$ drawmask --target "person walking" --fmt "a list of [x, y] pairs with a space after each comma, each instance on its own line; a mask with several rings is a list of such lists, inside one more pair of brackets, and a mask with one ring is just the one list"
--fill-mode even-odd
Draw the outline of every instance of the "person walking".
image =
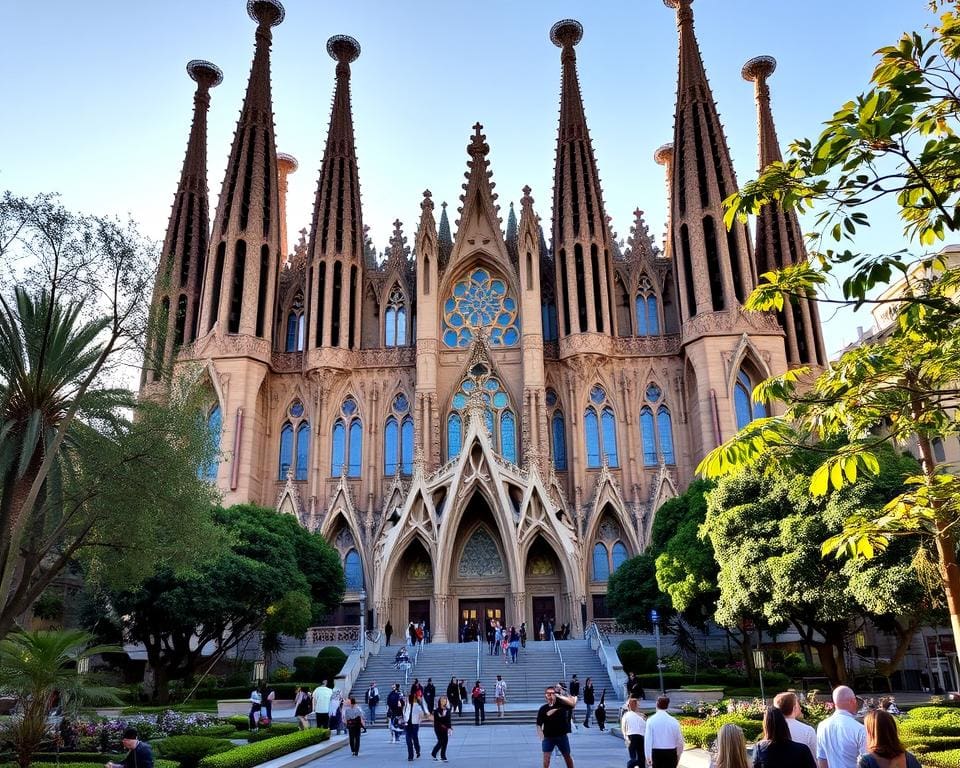
[[466, 702], [468, 697], [467, 690], [465, 686], [465, 679], [459, 679], [458, 683], [460, 703], [459, 712], [460, 717], [462, 718], [463, 711], [463, 707]]
[[860, 755], [867, 752], [867, 742], [865, 726], [855, 719], [858, 708], [856, 696], [853, 690], [847, 686], [838, 686], [833, 692], [834, 714], [819, 723], [817, 730], [817, 751], [816, 758], [821, 768], [855, 768]]
[[[579, 700], [580, 694], [581, 684], [576, 674], [573, 674], [571, 680], [568, 692]], [[574, 712], [572, 709], [569, 714], [571, 727], [574, 723]]]
[[503, 637], [503, 629], [499, 622], [495, 622], [494, 627], [494, 647], [493, 645], [494, 654], [499, 656]]
[[583, 724], [585, 728], [589, 728], [590, 717], [595, 701], [595, 694], [592, 680], [589, 676], [585, 681], [583, 689], [583, 698], [586, 708], [586, 712]]
[[388, 620], [384, 628], [384, 633], [386, 642], [385, 643], [386, 647], [390, 645], [390, 641], [393, 631], [392, 623]]
[[300, 730], [304, 730], [309, 727], [308, 717], [312, 710], [312, 697], [306, 686], [299, 686], [297, 690], [294, 701], [294, 714], [300, 726]]
[[802, 717], [802, 712], [797, 695], [792, 692], [784, 692], [776, 695], [772, 704], [779, 709], [785, 718], [793, 741], [806, 744], [814, 758], [816, 758], [817, 746], [816, 730], [798, 719]]
[[637, 699], [631, 698], [627, 702], [627, 707], [621, 719], [621, 732], [630, 757], [626, 768], [640, 768], [645, 765], [644, 742], [646, 719], [639, 710]]
[[347, 730], [344, 721], [344, 702], [342, 693], [338, 689], [334, 689], [331, 696], [328, 710], [329, 716], [329, 729], [339, 735]]
[[518, 660], [518, 656], [520, 645], [520, 633], [513, 627], [510, 628], [509, 649], [512, 663], [516, 664]]
[[807, 746], [792, 739], [786, 719], [776, 706], [767, 707], [763, 721], [763, 738], [756, 746], [754, 753], [754, 768], [818, 768]]
[[356, 698], [352, 696], [349, 699], [349, 706], [345, 707], [343, 711], [343, 718], [347, 727], [350, 750], [354, 756], [359, 756], [361, 730], [365, 730], [365, 726], [362, 709], [357, 705]]
[[504, 717], [504, 707], [506, 699], [507, 684], [498, 673], [495, 685], [495, 702], [499, 718]]
[[605, 688], [603, 688], [601, 694], [595, 713], [595, 717], [600, 733], [605, 731], [606, 712], [605, 701]]
[[248, 716], [249, 724], [249, 731], [254, 732], [258, 731], [259, 719], [259, 715], [262, 704], [262, 693], [259, 687], [255, 687], [251, 692], [249, 698], [250, 708]]
[[867, 752], [859, 757], [857, 768], [888, 768], [904, 766], [906, 768], [921, 768], [918, 759], [905, 748], [899, 737], [896, 718], [885, 709], [868, 712], [864, 719], [864, 724], [867, 735]]
[[526, 649], [527, 633], [526, 626], [525, 622], [522, 622], [519, 630], [520, 642], [522, 648]]
[[452, 677], [450, 682], [447, 687], [446, 692], [447, 699], [452, 712], [457, 710], [462, 717], [462, 702], [460, 695], [458, 682], [456, 678]]
[[386, 703], [388, 716], [394, 717], [400, 714], [402, 709], [403, 696], [400, 687], [400, 683], [395, 683], [387, 698]]
[[315, 688], [312, 695], [313, 699], [313, 707], [317, 728], [329, 727], [329, 709], [330, 699], [333, 692], [328, 680], [324, 680], [322, 684]]
[[566, 694], [561, 684], [557, 686], [548, 686], [545, 690], [546, 703], [539, 708], [536, 721], [538, 737], [541, 741], [542, 761], [543, 768], [549, 768], [553, 750], [558, 749], [568, 768], [574, 768], [574, 762], [571, 754], [568, 735], [568, 713], [575, 708], [577, 701], [576, 697]]
[[371, 724], [376, 724], [376, 709], [380, 699], [379, 691], [376, 684], [376, 680], [370, 682], [371, 683], [365, 694], [365, 702], [369, 710]]
[[453, 728], [451, 721], [452, 711], [450, 707], [446, 696], [441, 695], [436, 708], [433, 712], [433, 726], [437, 742], [431, 753], [433, 760], [437, 761], [439, 752], [439, 761], [447, 762], [446, 751], [449, 739], [449, 735]]
[[684, 749], [684, 740], [679, 724], [676, 719], [667, 712], [670, 701], [667, 696], [659, 696], [656, 701], [656, 711], [646, 722], [644, 745], [646, 763], [654, 768], [677, 768], [681, 756]]
[[716, 745], [716, 752], [709, 768], [751, 768], [751, 762], [747, 753], [744, 733], [740, 727], [731, 723], [722, 726], [718, 731]]
[[480, 726], [485, 722], [485, 690], [481, 684], [480, 680], [477, 680], [471, 692], [471, 700], [475, 710], [475, 725]]
[[430, 715], [425, 709], [420, 699], [415, 693], [411, 692], [407, 699], [404, 714], [405, 729], [408, 761], [412, 761], [421, 756], [421, 748], [419, 738], [419, 729], [422, 721], [431, 719]]
[[271, 687], [264, 685], [261, 689], [263, 696], [263, 706], [266, 713], [265, 724], [269, 725], [272, 721], [272, 707], [276, 697], [275, 690]]
[[436, 695], [436, 688], [433, 683], [431, 677], [428, 677], [426, 685], [423, 690], [423, 696], [428, 712], [433, 712]]

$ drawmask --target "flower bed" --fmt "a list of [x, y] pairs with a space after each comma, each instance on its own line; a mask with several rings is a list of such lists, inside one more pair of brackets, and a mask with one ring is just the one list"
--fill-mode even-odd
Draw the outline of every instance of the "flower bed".
[[257, 765], [329, 739], [330, 730], [322, 729], [310, 729], [291, 734], [237, 747], [227, 752], [206, 757], [199, 762], [199, 768], [253, 768]]

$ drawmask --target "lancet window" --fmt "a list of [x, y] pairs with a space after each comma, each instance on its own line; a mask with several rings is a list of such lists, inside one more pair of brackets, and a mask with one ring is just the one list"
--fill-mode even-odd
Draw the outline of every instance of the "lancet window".
[[305, 330], [304, 302], [302, 293], [298, 292], [295, 297], [287, 316], [285, 352], [290, 352], [303, 351]]
[[301, 401], [295, 400], [290, 406], [287, 413], [287, 419], [280, 430], [278, 479], [285, 480], [288, 474], [292, 469], [293, 479], [304, 482], [307, 478], [310, 442], [310, 424], [304, 417], [304, 407]]
[[635, 315], [637, 332], [637, 336], [650, 336], [659, 335], [660, 331], [657, 296], [649, 276], [643, 275], [639, 281], [635, 301]]
[[222, 412], [219, 405], [215, 405], [208, 411], [206, 422], [208, 438], [212, 454], [209, 460], [201, 465], [197, 472], [200, 478], [209, 482], [214, 482], [217, 476], [220, 458], [220, 445], [222, 430]]
[[407, 345], [407, 313], [404, 296], [399, 287], [395, 285], [390, 292], [385, 313], [384, 344], [388, 347], [403, 346]]
[[746, 371], [741, 368], [738, 373], [734, 389], [734, 403], [737, 428], [742, 429], [755, 419], [766, 417], [768, 413], [765, 405], [754, 401], [752, 395], [756, 383]]
[[413, 418], [410, 414], [409, 401], [402, 393], [396, 395], [391, 405], [391, 410], [384, 427], [384, 474], [389, 477], [395, 475], [398, 471], [405, 476], [412, 473], [414, 430]]
[[556, 471], [567, 471], [567, 465], [565, 423], [564, 417], [557, 394], [554, 389], [546, 389], [545, 400], [550, 426], [550, 444], [553, 466]]
[[344, 573], [346, 590], [351, 591], [358, 591], [363, 588], [364, 582], [362, 565], [360, 557], [356, 549], [350, 549], [347, 553], [344, 560]]
[[448, 459], [457, 456], [461, 450], [463, 433], [468, 423], [468, 405], [472, 398], [477, 398], [483, 410], [484, 423], [494, 449], [506, 460], [517, 463], [517, 427], [515, 414], [511, 407], [510, 399], [499, 378], [493, 375], [487, 362], [477, 362], [470, 370], [452, 399], [452, 410], [447, 419], [447, 431]]
[[628, 550], [622, 539], [622, 532], [620, 527], [609, 517], [601, 522], [597, 532], [597, 539], [594, 544], [592, 555], [593, 565], [592, 581], [601, 582], [606, 582], [612, 573], [616, 571], [629, 557]]
[[520, 339], [518, 303], [515, 297], [509, 294], [506, 280], [492, 275], [487, 269], [478, 268], [454, 284], [452, 294], [443, 304], [443, 341], [446, 347], [468, 347], [480, 328], [492, 346], [515, 346]]
[[603, 388], [598, 385], [593, 387], [590, 393], [588, 406], [584, 414], [584, 423], [587, 463], [588, 468], [600, 468], [604, 459], [609, 467], [614, 468], [619, 466], [617, 443], [616, 421], [614, 413]]
[[645, 402], [640, 411], [640, 424], [643, 461], [644, 466], [656, 466], [661, 460], [665, 464], [671, 465], [676, 464], [671, 415], [669, 409], [663, 402], [663, 392], [657, 384], [649, 383], [644, 395]]
[[360, 477], [362, 458], [362, 424], [357, 403], [353, 396], [347, 396], [340, 407], [340, 412], [334, 423], [332, 433], [331, 468], [331, 475], [338, 478], [343, 474], [350, 478]]

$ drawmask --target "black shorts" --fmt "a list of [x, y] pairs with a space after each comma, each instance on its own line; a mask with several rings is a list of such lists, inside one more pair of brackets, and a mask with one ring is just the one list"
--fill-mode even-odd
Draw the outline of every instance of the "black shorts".
[[566, 734], [556, 737], [544, 737], [542, 740], [542, 752], [546, 754], [552, 753], [555, 748], [559, 750], [561, 755], [566, 756], [570, 754], [570, 749], [568, 737]]

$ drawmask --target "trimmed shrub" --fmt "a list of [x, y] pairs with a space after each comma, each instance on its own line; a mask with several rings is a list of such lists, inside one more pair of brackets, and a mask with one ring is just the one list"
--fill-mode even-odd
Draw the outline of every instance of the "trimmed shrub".
[[269, 726], [261, 727], [259, 731], [251, 733], [247, 736], [248, 743], [251, 743], [294, 733], [300, 730], [298, 723], [281, 723], [274, 723]]
[[[204, 727], [200, 727], [191, 732], [193, 735], [204, 736], [214, 738], [234, 738], [238, 729], [235, 725], [230, 723], [219, 725], [212, 725]], [[244, 718], [245, 725], [248, 725], [248, 720]]]
[[908, 720], [920, 720], [925, 721], [946, 719], [952, 721], [960, 722], [960, 712], [955, 708], [940, 706], [922, 706], [910, 710], [907, 715]]
[[176, 761], [183, 768], [196, 768], [201, 759], [207, 756], [221, 753], [234, 748], [233, 744], [224, 740], [204, 736], [188, 735], [168, 737], [157, 745], [157, 751], [163, 758]]
[[656, 650], [645, 648], [636, 640], [628, 639], [621, 642], [617, 647], [617, 653], [625, 670], [639, 675], [645, 673], [656, 672]]
[[319, 651], [316, 658], [314, 673], [315, 679], [321, 682], [325, 680], [329, 680], [332, 686], [337, 673], [338, 675], [347, 659], [347, 655], [339, 648], [334, 646], [328, 646]]
[[[86, 762], [68, 763], [73, 768], [103, 768], [105, 760], [97, 762]], [[179, 768], [178, 763], [168, 760], [154, 760], [154, 768]], [[18, 763], [0, 763], [0, 768], [19, 768]], [[39, 764], [47, 765], [49, 763], [41, 763], [35, 759], [32, 761]], [[123, 758], [117, 758], [118, 760]]]
[[954, 749], [946, 751], [928, 753], [920, 756], [919, 758], [924, 768], [956, 768], [960, 763], [960, 749]]
[[99, 763], [102, 767], [107, 761], [118, 762], [122, 759], [123, 755], [111, 755], [94, 752], [71, 752], [65, 751], [60, 753], [52, 752], [35, 752], [32, 756], [32, 762], [47, 763]]
[[[253, 689], [253, 683], [240, 686], [205, 689], [196, 695], [216, 700], [221, 699], [247, 699]], [[287, 683], [268, 684], [268, 688], [275, 691], [277, 699], [283, 699], [292, 700], [295, 696], [297, 687], [304, 686], [308, 687], [312, 690], [316, 684], [309, 682], [291, 682]]]
[[293, 659], [294, 669], [294, 677], [299, 680], [314, 680], [316, 665], [316, 657], [312, 656], [298, 656]]
[[244, 745], [223, 753], [205, 757], [199, 764], [199, 768], [252, 768], [268, 761], [330, 739], [330, 729], [320, 729], [309, 729], [251, 744]]
[[249, 727], [249, 716], [236, 714], [238, 715], [231, 715], [225, 719], [225, 722], [232, 727], [239, 731], [246, 731]]
[[700, 724], [698, 725], [681, 725], [681, 730], [686, 744], [705, 749], [710, 749], [717, 736], [718, 729], [706, 724]]
[[905, 737], [928, 736], [960, 736], [960, 720], [955, 720], [944, 718], [937, 720], [914, 720], [908, 719], [901, 722], [899, 728], [900, 733]]
[[901, 738], [904, 744], [910, 751], [920, 754], [921, 753], [938, 752], [954, 749], [960, 749], [960, 737], [948, 736], [914, 736]]

